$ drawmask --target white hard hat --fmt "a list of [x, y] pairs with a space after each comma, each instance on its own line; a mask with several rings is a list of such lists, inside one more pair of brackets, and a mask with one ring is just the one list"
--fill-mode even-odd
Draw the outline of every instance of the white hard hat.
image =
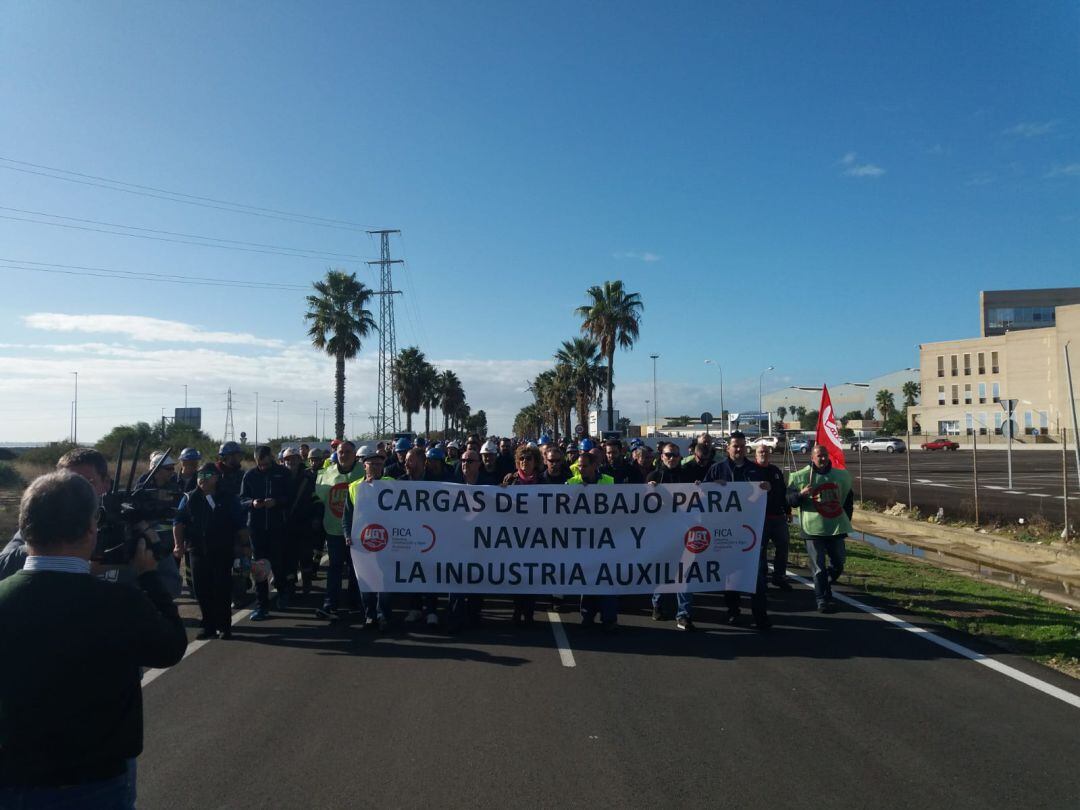
[[493, 440], [489, 440], [481, 447], [481, 453], [485, 454], [498, 455], [498, 444]]

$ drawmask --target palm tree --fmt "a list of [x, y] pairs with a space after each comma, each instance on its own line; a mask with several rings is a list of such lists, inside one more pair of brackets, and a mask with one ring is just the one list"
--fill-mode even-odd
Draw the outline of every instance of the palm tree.
[[904, 383], [901, 390], [904, 397], [904, 406], [911, 407], [916, 404], [916, 399], [920, 396], [921, 390], [921, 384], [910, 380]]
[[412, 413], [418, 413], [422, 406], [424, 390], [423, 385], [425, 367], [430, 367], [423, 353], [415, 345], [401, 350], [395, 360], [394, 386], [401, 405], [406, 414], [406, 430], [412, 433]]
[[894, 396], [888, 389], [882, 389], [877, 392], [875, 399], [875, 403], [878, 411], [881, 415], [882, 422], [887, 421], [890, 414], [895, 411], [895, 405]]
[[441, 391], [439, 385], [439, 371], [429, 363], [425, 363], [422, 369], [420, 383], [422, 392], [421, 403], [425, 410], [425, 436], [430, 435], [431, 426], [430, 425], [431, 409], [438, 406], [441, 400]]
[[598, 341], [601, 352], [606, 359], [607, 425], [613, 426], [613, 363], [616, 346], [628, 350], [637, 338], [644, 305], [639, 294], [626, 292], [621, 280], [604, 282], [603, 286], [592, 286], [586, 292], [589, 302], [574, 311], [583, 320], [581, 332], [590, 335]]
[[345, 431], [345, 360], [355, 358], [361, 348], [361, 341], [378, 329], [367, 306], [374, 292], [356, 279], [356, 274], [330, 269], [324, 280], [312, 282], [316, 294], [305, 296], [308, 308], [304, 318], [310, 325], [308, 331], [313, 346], [324, 351], [335, 359], [335, 438], [342, 439]]
[[779, 421], [783, 422], [787, 414], [787, 410], [786, 407], [781, 405], [782, 406], [778, 406], [776, 410]]
[[460, 380], [452, 370], [445, 370], [439, 377], [440, 405], [444, 418], [444, 439], [450, 430], [450, 420], [458, 411], [465, 400], [465, 395]]
[[599, 345], [595, 340], [589, 337], [579, 337], [563, 342], [561, 348], [555, 353], [555, 358], [558, 363], [569, 367], [571, 383], [574, 389], [578, 424], [587, 425], [589, 407], [595, 401], [606, 380], [606, 370], [601, 361]]

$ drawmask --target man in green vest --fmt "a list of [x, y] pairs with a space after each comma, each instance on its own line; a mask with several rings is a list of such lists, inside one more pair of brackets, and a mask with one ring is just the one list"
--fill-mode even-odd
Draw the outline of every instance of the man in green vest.
[[801, 531], [805, 541], [811, 569], [818, 612], [833, 612], [834, 606], [831, 584], [837, 580], [842, 572], [845, 559], [845, 538], [851, 530], [850, 520], [853, 508], [852, 479], [847, 470], [832, 467], [826, 446], [818, 444], [812, 450], [810, 466], [791, 474], [787, 492], [787, 504], [799, 509]]
[[[582, 595], [580, 605], [583, 627], [590, 627], [594, 625], [596, 615], [599, 611], [601, 621], [601, 628], [606, 632], [614, 632], [617, 625], [618, 607], [618, 596], [610, 595]], [[566, 481], [566, 485], [614, 485], [614, 480], [612, 476], [600, 473], [598, 460], [592, 451], [592, 442], [586, 439], [581, 444], [581, 454], [578, 460], [578, 472]], [[588, 441], [589, 450], [585, 449]]]
[[349, 485], [353, 482], [364, 478], [365, 472], [363, 465], [357, 461], [355, 444], [348, 440], [339, 443], [336, 453], [337, 461], [328, 463], [318, 474], [316, 481], [316, 495], [324, 506], [323, 523], [329, 560], [324, 605], [315, 612], [319, 618], [331, 619], [336, 617], [343, 573], [348, 570], [350, 605], [353, 609], [361, 608], [359, 591], [346, 545], [342, 523]]
[[[364, 477], [350, 483], [342, 519], [342, 529], [347, 549], [353, 545], [353, 536], [352, 527], [355, 507], [360, 487], [380, 480], [387, 481], [395, 481], [393, 477], [384, 475], [385, 455], [374, 445], [363, 445], [357, 453], [364, 467]], [[386, 631], [389, 626], [391, 615], [390, 603], [392, 594], [369, 592], [361, 595], [365, 614], [364, 625], [366, 629], [377, 626], [380, 631]]]

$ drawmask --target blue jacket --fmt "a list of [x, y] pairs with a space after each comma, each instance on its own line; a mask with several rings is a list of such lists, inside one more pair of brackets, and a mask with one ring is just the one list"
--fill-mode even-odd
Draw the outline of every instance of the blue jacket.
[[[242, 479], [240, 498], [242, 506], [248, 510], [248, 525], [253, 535], [262, 536], [282, 529], [285, 524], [291, 486], [290, 476], [287, 469], [273, 463], [265, 472], [256, 467], [247, 471]], [[263, 499], [271, 498], [275, 500], [274, 507], [266, 509], [252, 509], [252, 502], [257, 499]]]

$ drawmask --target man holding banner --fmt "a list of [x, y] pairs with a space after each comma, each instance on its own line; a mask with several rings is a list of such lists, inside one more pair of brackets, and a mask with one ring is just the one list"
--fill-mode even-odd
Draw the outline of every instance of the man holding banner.
[[850, 520], [853, 510], [852, 478], [847, 471], [841, 443], [827, 387], [823, 386], [823, 391], [817, 431], [817, 442], [812, 450], [810, 466], [792, 474], [789, 482], [787, 503], [800, 509], [800, 529], [805, 540], [812, 574], [818, 612], [832, 612], [834, 608], [831, 585], [842, 574], [845, 558], [845, 538], [851, 530]]

